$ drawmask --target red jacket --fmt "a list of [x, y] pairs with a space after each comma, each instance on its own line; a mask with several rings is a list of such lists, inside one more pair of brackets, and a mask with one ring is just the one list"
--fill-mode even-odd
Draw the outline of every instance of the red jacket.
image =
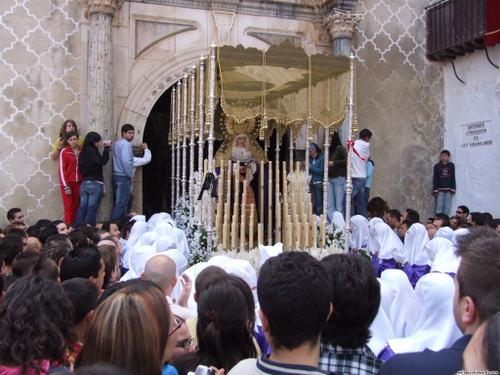
[[[63, 187], [67, 187], [69, 183], [77, 183], [82, 181], [82, 176], [79, 169], [78, 157], [72, 150], [70, 146], [66, 146], [61, 152], [59, 158], [59, 174], [60, 182]], [[81, 147], [78, 147], [78, 153], [81, 152]]]

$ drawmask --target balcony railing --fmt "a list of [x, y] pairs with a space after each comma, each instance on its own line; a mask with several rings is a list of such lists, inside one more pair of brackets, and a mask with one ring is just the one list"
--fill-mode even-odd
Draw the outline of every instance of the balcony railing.
[[486, 31], [486, 0], [442, 0], [426, 8], [427, 26], [427, 57], [432, 60], [444, 60], [453, 59], [457, 56], [465, 55], [465, 53], [472, 52], [476, 49], [484, 49], [484, 35]]

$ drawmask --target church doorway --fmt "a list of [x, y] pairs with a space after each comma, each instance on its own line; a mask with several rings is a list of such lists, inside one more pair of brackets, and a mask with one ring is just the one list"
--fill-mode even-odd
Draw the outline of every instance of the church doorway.
[[173, 160], [172, 160], [171, 147], [168, 142], [169, 141], [171, 124], [170, 113], [171, 108], [170, 100], [172, 88], [169, 88], [157, 101], [153, 107], [147, 119], [143, 137], [143, 142], [147, 143], [152, 154], [152, 158], [151, 162], [143, 167], [143, 213], [148, 218], [158, 212], [167, 212], [171, 214], [171, 196], [172, 188], [171, 177]]

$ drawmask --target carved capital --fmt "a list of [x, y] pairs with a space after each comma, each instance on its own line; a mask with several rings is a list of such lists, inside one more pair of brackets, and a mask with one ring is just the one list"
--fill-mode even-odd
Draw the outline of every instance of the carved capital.
[[324, 19], [324, 23], [328, 29], [333, 38], [344, 37], [352, 38], [354, 31], [354, 27], [358, 24], [361, 19], [361, 14], [343, 10], [335, 9], [331, 14], [327, 15]]
[[314, 29], [316, 30], [318, 38], [318, 42], [322, 44], [331, 44], [331, 39], [332, 39], [328, 31], [327, 30], [324, 22], [320, 20], [317, 20], [313, 22]]
[[120, 9], [124, 2], [124, 0], [78, 0], [78, 1], [85, 11], [85, 17], [88, 19], [91, 14], [96, 12], [107, 13], [114, 17], [115, 12]]

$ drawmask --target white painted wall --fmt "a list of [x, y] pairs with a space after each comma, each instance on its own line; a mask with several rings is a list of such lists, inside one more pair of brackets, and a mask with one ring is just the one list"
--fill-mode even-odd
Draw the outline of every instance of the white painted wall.
[[[458, 76], [466, 83], [459, 82], [454, 74], [452, 65], [448, 61], [444, 70], [445, 80], [446, 115], [444, 123], [446, 127], [444, 142], [445, 147], [451, 152], [451, 161], [455, 164], [456, 170], [457, 193], [453, 198], [449, 216], [453, 215], [458, 205], [467, 205], [471, 211], [489, 212], [496, 218], [500, 218], [500, 71], [490, 64], [487, 59], [484, 51], [478, 50], [471, 54], [456, 58], [455, 63]], [[500, 45], [487, 48], [491, 59], [496, 65], [500, 65]], [[484, 127], [475, 127], [475, 130], [487, 129], [476, 135], [478, 139], [474, 140], [473, 135], [467, 135], [467, 131], [474, 130], [464, 125], [484, 122]], [[492, 145], [471, 146], [471, 142], [483, 142], [492, 141]], [[439, 160], [437, 154], [436, 163]]]

